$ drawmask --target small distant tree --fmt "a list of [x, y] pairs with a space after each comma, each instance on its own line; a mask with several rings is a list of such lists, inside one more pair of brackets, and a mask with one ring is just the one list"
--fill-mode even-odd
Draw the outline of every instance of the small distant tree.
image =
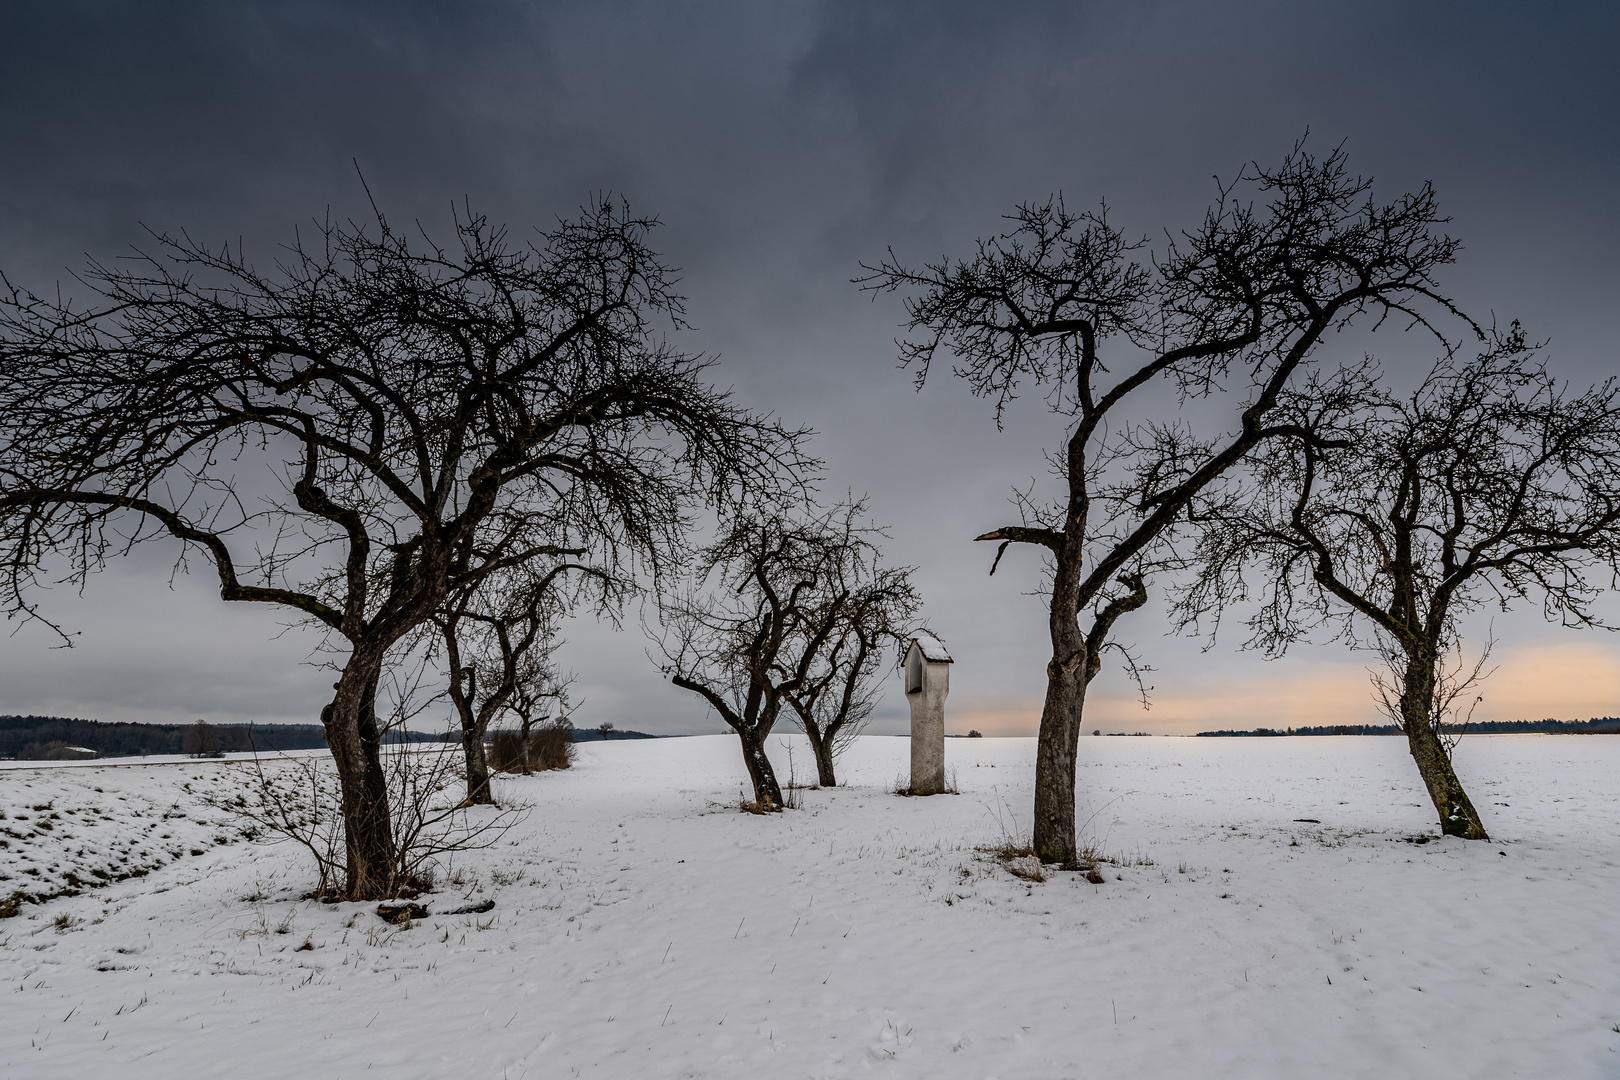
[[1490, 646], [1471, 664], [1464, 659], [1459, 618], [1481, 607], [1531, 602], [1567, 626], [1602, 626], [1591, 605], [1603, 579], [1620, 575], [1620, 385], [1613, 380], [1576, 393], [1549, 373], [1517, 325], [1474, 360], [1441, 359], [1412, 393], [1399, 396], [1379, 384], [1371, 367], [1348, 370], [1284, 399], [1277, 422], [1291, 430], [1252, 459], [1251, 485], [1203, 521], [1202, 576], [1179, 603], [1180, 624], [1188, 627], [1236, 602], [1258, 601], [1248, 645], [1275, 656], [1316, 627], [1327, 626], [1354, 645], [1368, 640], [1356, 628], [1366, 626], [1387, 670], [1374, 676], [1380, 702], [1401, 728], [1446, 835], [1488, 840], [1486, 830], [1453, 767], [1446, 720], [1467, 716]]
[[[705, 552], [698, 569], [699, 586], [681, 598], [667, 601], [661, 612], [663, 631], [659, 643], [672, 684], [700, 695], [738, 736], [758, 807], [768, 811], [782, 808], [782, 793], [766, 751], [766, 740], [794, 695], [807, 687], [819, 668], [831, 696], [804, 699], [815, 725], [838, 717], [844, 691], [853, 675], [852, 703], [840, 728], [863, 709], [863, 678], [869, 661], [853, 662], [860, 649], [860, 634], [839, 635], [859, 586], [846, 569], [859, 559], [868, 565], [875, 554], [870, 538], [876, 531], [854, 524], [863, 506], [846, 504], [809, 519], [765, 512], [736, 522]], [[836, 640], [844, 640], [849, 658], [830, 663], [825, 651]], [[882, 639], [875, 622], [858, 619], [874, 643]]]
[[605, 721], [596, 726], [602, 740], [605, 741], [609, 739], [614, 729], [614, 723]]
[[223, 751], [220, 733], [203, 719], [199, 719], [196, 723], [187, 728], [182, 738], [182, 752], [193, 757], [208, 757], [221, 755]]

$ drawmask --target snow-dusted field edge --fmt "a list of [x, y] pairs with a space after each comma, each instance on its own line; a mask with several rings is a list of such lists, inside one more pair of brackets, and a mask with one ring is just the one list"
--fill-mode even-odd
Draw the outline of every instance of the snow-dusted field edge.
[[0, 1077], [420, 1077], [1380, 1077], [1620, 1077], [1620, 940], [1612, 917], [1620, 887], [1620, 737], [1471, 736], [1457, 762], [1498, 843], [1405, 842], [1435, 829], [1403, 744], [1391, 738], [1085, 739], [1082, 815], [1100, 846], [1124, 861], [1097, 887], [1068, 874], [1028, 885], [975, 849], [1027, 828], [1033, 748], [1031, 740], [949, 740], [961, 795], [905, 800], [889, 793], [907, 758], [904, 739], [866, 738], [845, 760], [849, 787], [805, 793], [805, 809], [763, 819], [734, 810], [743, 775], [734, 739], [718, 737], [582, 745], [574, 771], [504, 782], [503, 794], [532, 808], [499, 848], [462, 859], [463, 887], [430, 898], [441, 909], [470, 897], [497, 902], [488, 916], [439, 917], [396, 931], [363, 906], [300, 902], [312, 879], [296, 850], [231, 841], [230, 823], [196, 801], [197, 791], [237, 784], [243, 765], [231, 762], [19, 768], [0, 773], [5, 873], [40, 878], [77, 866], [150, 868], [0, 920]]

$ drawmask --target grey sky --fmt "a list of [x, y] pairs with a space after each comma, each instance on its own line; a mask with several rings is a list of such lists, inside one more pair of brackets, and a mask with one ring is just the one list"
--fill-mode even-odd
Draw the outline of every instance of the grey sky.
[[[719, 377], [750, 403], [819, 429], [829, 491], [870, 491], [876, 516], [893, 526], [892, 560], [918, 565], [931, 618], [957, 654], [951, 726], [1027, 734], [1038, 712], [1046, 654], [1034, 559], [1014, 559], [991, 581], [987, 552], [969, 539], [1006, 518], [1009, 487], [1044, 474], [1040, 453], [1062, 426], [1031, 400], [997, 433], [988, 407], [942, 377], [918, 395], [893, 360], [898, 300], [868, 301], [847, 280], [888, 245], [909, 261], [961, 253], [1017, 202], [1062, 190], [1073, 206], [1106, 196], [1122, 223], [1150, 235], [1194, 223], [1222, 177], [1251, 160], [1276, 161], [1308, 127], [1319, 150], [1347, 139], [1352, 164], [1391, 194], [1432, 179], [1466, 249], [1447, 280], [1472, 312], [1524, 320], [1569, 377], [1590, 381], [1620, 369], [1608, 331], [1619, 290], [1620, 10], [1610, 5], [1446, 4], [323, 4], [6, 4], [0, 55], [0, 268], [36, 289], [141, 240], [140, 226], [244, 243], [263, 260], [310, 217], [360, 212], [356, 159], [389, 216], [441, 227], [459, 198], [514, 227], [546, 224], [607, 189], [665, 220], [654, 243], [681, 268], [695, 329], [681, 344], [720, 356]], [[330, 679], [304, 663], [309, 638], [278, 633], [279, 612], [220, 603], [203, 576], [167, 585], [173, 554], [154, 547], [94, 580], [83, 600], [60, 591], [51, 610], [83, 632], [78, 649], [50, 651], [46, 635], [27, 628], [0, 642], [0, 712], [49, 712], [114, 719], [312, 720]], [[1321, 648], [1268, 667], [1256, 657], [1167, 638], [1150, 610], [1120, 628], [1157, 668], [1154, 711], [1132, 710], [1124, 680], [1105, 675], [1095, 713], [1104, 729], [1176, 731], [1215, 726], [1372, 719], [1359, 658]], [[1504, 668], [1486, 698], [1494, 718], [1620, 712], [1620, 641], [1498, 616]], [[576, 625], [565, 661], [581, 673], [582, 721], [669, 732], [717, 729], [693, 700], [660, 681], [632, 615], [623, 634]], [[890, 700], [877, 730], [899, 730], [900, 702]]]

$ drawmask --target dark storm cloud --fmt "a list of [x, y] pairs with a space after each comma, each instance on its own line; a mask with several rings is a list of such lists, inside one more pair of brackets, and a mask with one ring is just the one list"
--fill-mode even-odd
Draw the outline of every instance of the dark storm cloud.
[[[0, 58], [0, 268], [36, 287], [143, 240], [139, 223], [220, 243], [240, 237], [260, 263], [312, 216], [364, 212], [355, 161], [390, 217], [442, 230], [459, 198], [513, 226], [544, 225], [606, 189], [665, 219], [655, 243], [682, 269], [695, 327], [682, 344], [718, 356], [717, 378], [752, 403], [821, 429], [829, 491], [870, 490], [877, 515], [894, 526], [893, 559], [918, 564], [932, 615], [960, 658], [951, 707], [959, 714], [1025, 722], [1039, 703], [1044, 648], [1036, 566], [1009, 566], [991, 582], [970, 537], [1003, 519], [1008, 486], [1042, 474], [1040, 452], [1059, 428], [1034, 400], [998, 435], [986, 407], [940, 378], [919, 396], [893, 362], [897, 302], [863, 298], [847, 280], [891, 243], [908, 260], [960, 252], [1017, 202], [1062, 190], [1074, 205], [1107, 196], [1122, 221], [1150, 236], [1195, 222], [1215, 186], [1251, 159], [1274, 160], [1308, 128], [1320, 149], [1347, 138], [1353, 163], [1391, 193], [1433, 179], [1467, 249], [1451, 280], [1472, 310], [1525, 319], [1571, 375], [1593, 379], [1615, 369], [1607, 318], [1616, 291], [1617, 13], [1610, 5], [1439, 4], [845, 4], [10, 4]], [[46, 656], [44, 637], [26, 630], [0, 645], [0, 711], [204, 713], [308, 719], [330, 677], [296, 662], [309, 643], [283, 636], [251, 664], [242, 657], [278, 628], [274, 612], [224, 613], [202, 583], [167, 592], [163, 557], [117, 566], [81, 600], [55, 597], [56, 611], [85, 631], [80, 649]], [[570, 636], [593, 720], [667, 731], [703, 726], [702, 712], [660, 682], [637, 634], [580, 626]], [[1175, 704], [1265, 676], [1257, 661], [1163, 639], [1147, 615], [1130, 631], [1159, 665], [1162, 708], [1127, 727], [1186, 720]], [[1343, 655], [1330, 652], [1280, 669], [1306, 688]]]

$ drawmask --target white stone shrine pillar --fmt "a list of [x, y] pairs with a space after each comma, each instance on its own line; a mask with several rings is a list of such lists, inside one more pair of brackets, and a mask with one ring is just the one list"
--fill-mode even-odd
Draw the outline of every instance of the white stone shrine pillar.
[[944, 703], [948, 693], [949, 673], [952, 658], [938, 639], [924, 635], [913, 639], [908, 649], [903, 667], [906, 691], [911, 710], [911, 760], [910, 793], [914, 795], [930, 795], [944, 793], [946, 789], [944, 754]]

